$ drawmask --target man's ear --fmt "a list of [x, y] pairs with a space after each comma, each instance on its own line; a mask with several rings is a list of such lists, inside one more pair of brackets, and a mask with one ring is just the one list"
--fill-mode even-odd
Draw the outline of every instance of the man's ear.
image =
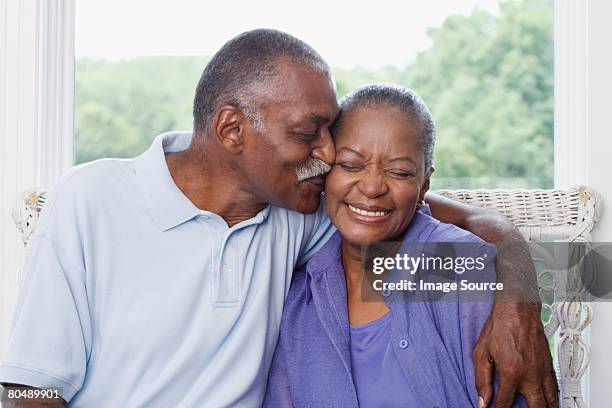
[[216, 112], [213, 128], [214, 135], [219, 142], [224, 148], [232, 153], [241, 153], [244, 143], [244, 133], [246, 117], [240, 109], [231, 105], [224, 105]]

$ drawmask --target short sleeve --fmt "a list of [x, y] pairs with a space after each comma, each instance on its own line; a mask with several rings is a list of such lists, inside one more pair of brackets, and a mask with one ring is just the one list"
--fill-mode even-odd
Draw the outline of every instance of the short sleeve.
[[335, 226], [331, 222], [327, 214], [325, 207], [325, 202], [323, 198], [317, 212], [309, 216], [311, 224], [308, 226], [309, 230], [309, 233], [304, 241], [304, 245], [302, 246], [296, 267], [297, 268], [305, 264], [313, 255], [317, 253], [320, 248], [326, 243], [336, 230]]
[[24, 267], [24, 279], [13, 318], [12, 328], [6, 353], [0, 365], [0, 382], [22, 384], [39, 388], [46, 387], [61, 387], [64, 400], [70, 401], [82, 386], [85, 375], [91, 330], [83, 270], [70, 263], [65, 255], [51, 239], [44, 235], [37, 235], [30, 244]]

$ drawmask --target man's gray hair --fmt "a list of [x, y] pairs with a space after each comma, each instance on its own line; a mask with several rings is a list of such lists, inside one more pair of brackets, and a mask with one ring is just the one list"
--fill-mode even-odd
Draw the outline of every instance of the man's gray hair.
[[197, 86], [193, 105], [194, 127], [195, 133], [203, 136], [211, 131], [214, 114], [219, 107], [228, 104], [241, 109], [257, 129], [262, 130], [263, 122], [261, 100], [257, 100], [257, 96], [272, 89], [279, 77], [278, 65], [281, 58], [327, 74], [331, 77], [330, 67], [317, 52], [306, 43], [287, 33], [271, 29], [256, 29], [241, 34], [226, 42], [206, 65]]
[[346, 95], [340, 100], [341, 114], [335, 126], [336, 132], [341, 124], [345, 111], [346, 112], [364, 107], [394, 107], [399, 109], [406, 117], [409, 121], [414, 122], [422, 127], [421, 140], [423, 147], [425, 167], [426, 172], [433, 166], [433, 159], [436, 136], [436, 130], [433, 118], [429, 109], [420, 96], [410, 89], [396, 85], [384, 84], [372, 84], [357, 89]]

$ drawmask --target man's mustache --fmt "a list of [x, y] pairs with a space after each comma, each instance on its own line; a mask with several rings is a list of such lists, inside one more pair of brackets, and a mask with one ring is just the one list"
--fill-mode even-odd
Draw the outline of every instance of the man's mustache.
[[310, 158], [307, 162], [301, 164], [296, 168], [297, 178], [299, 182], [318, 176], [327, 174], [331, 170], [331, 166], [327, 163], [319, 159]]

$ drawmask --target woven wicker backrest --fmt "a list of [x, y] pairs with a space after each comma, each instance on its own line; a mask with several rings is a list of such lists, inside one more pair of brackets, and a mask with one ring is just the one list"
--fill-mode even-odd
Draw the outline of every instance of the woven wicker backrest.
[[482, 207], [496, 209], [509, 218], [519, 229], [527, 241], [562, 240], [574, 241], [579, 240], [590, 241], [590, 233], [599, 216], [600, 206], [599, 196], [593, 191], [585, 187], [577, 187], [565, 190], [523, 189], [506, 190], [502, 189], [448, 190], [435, 191], [440, 195], [470, 204]]

